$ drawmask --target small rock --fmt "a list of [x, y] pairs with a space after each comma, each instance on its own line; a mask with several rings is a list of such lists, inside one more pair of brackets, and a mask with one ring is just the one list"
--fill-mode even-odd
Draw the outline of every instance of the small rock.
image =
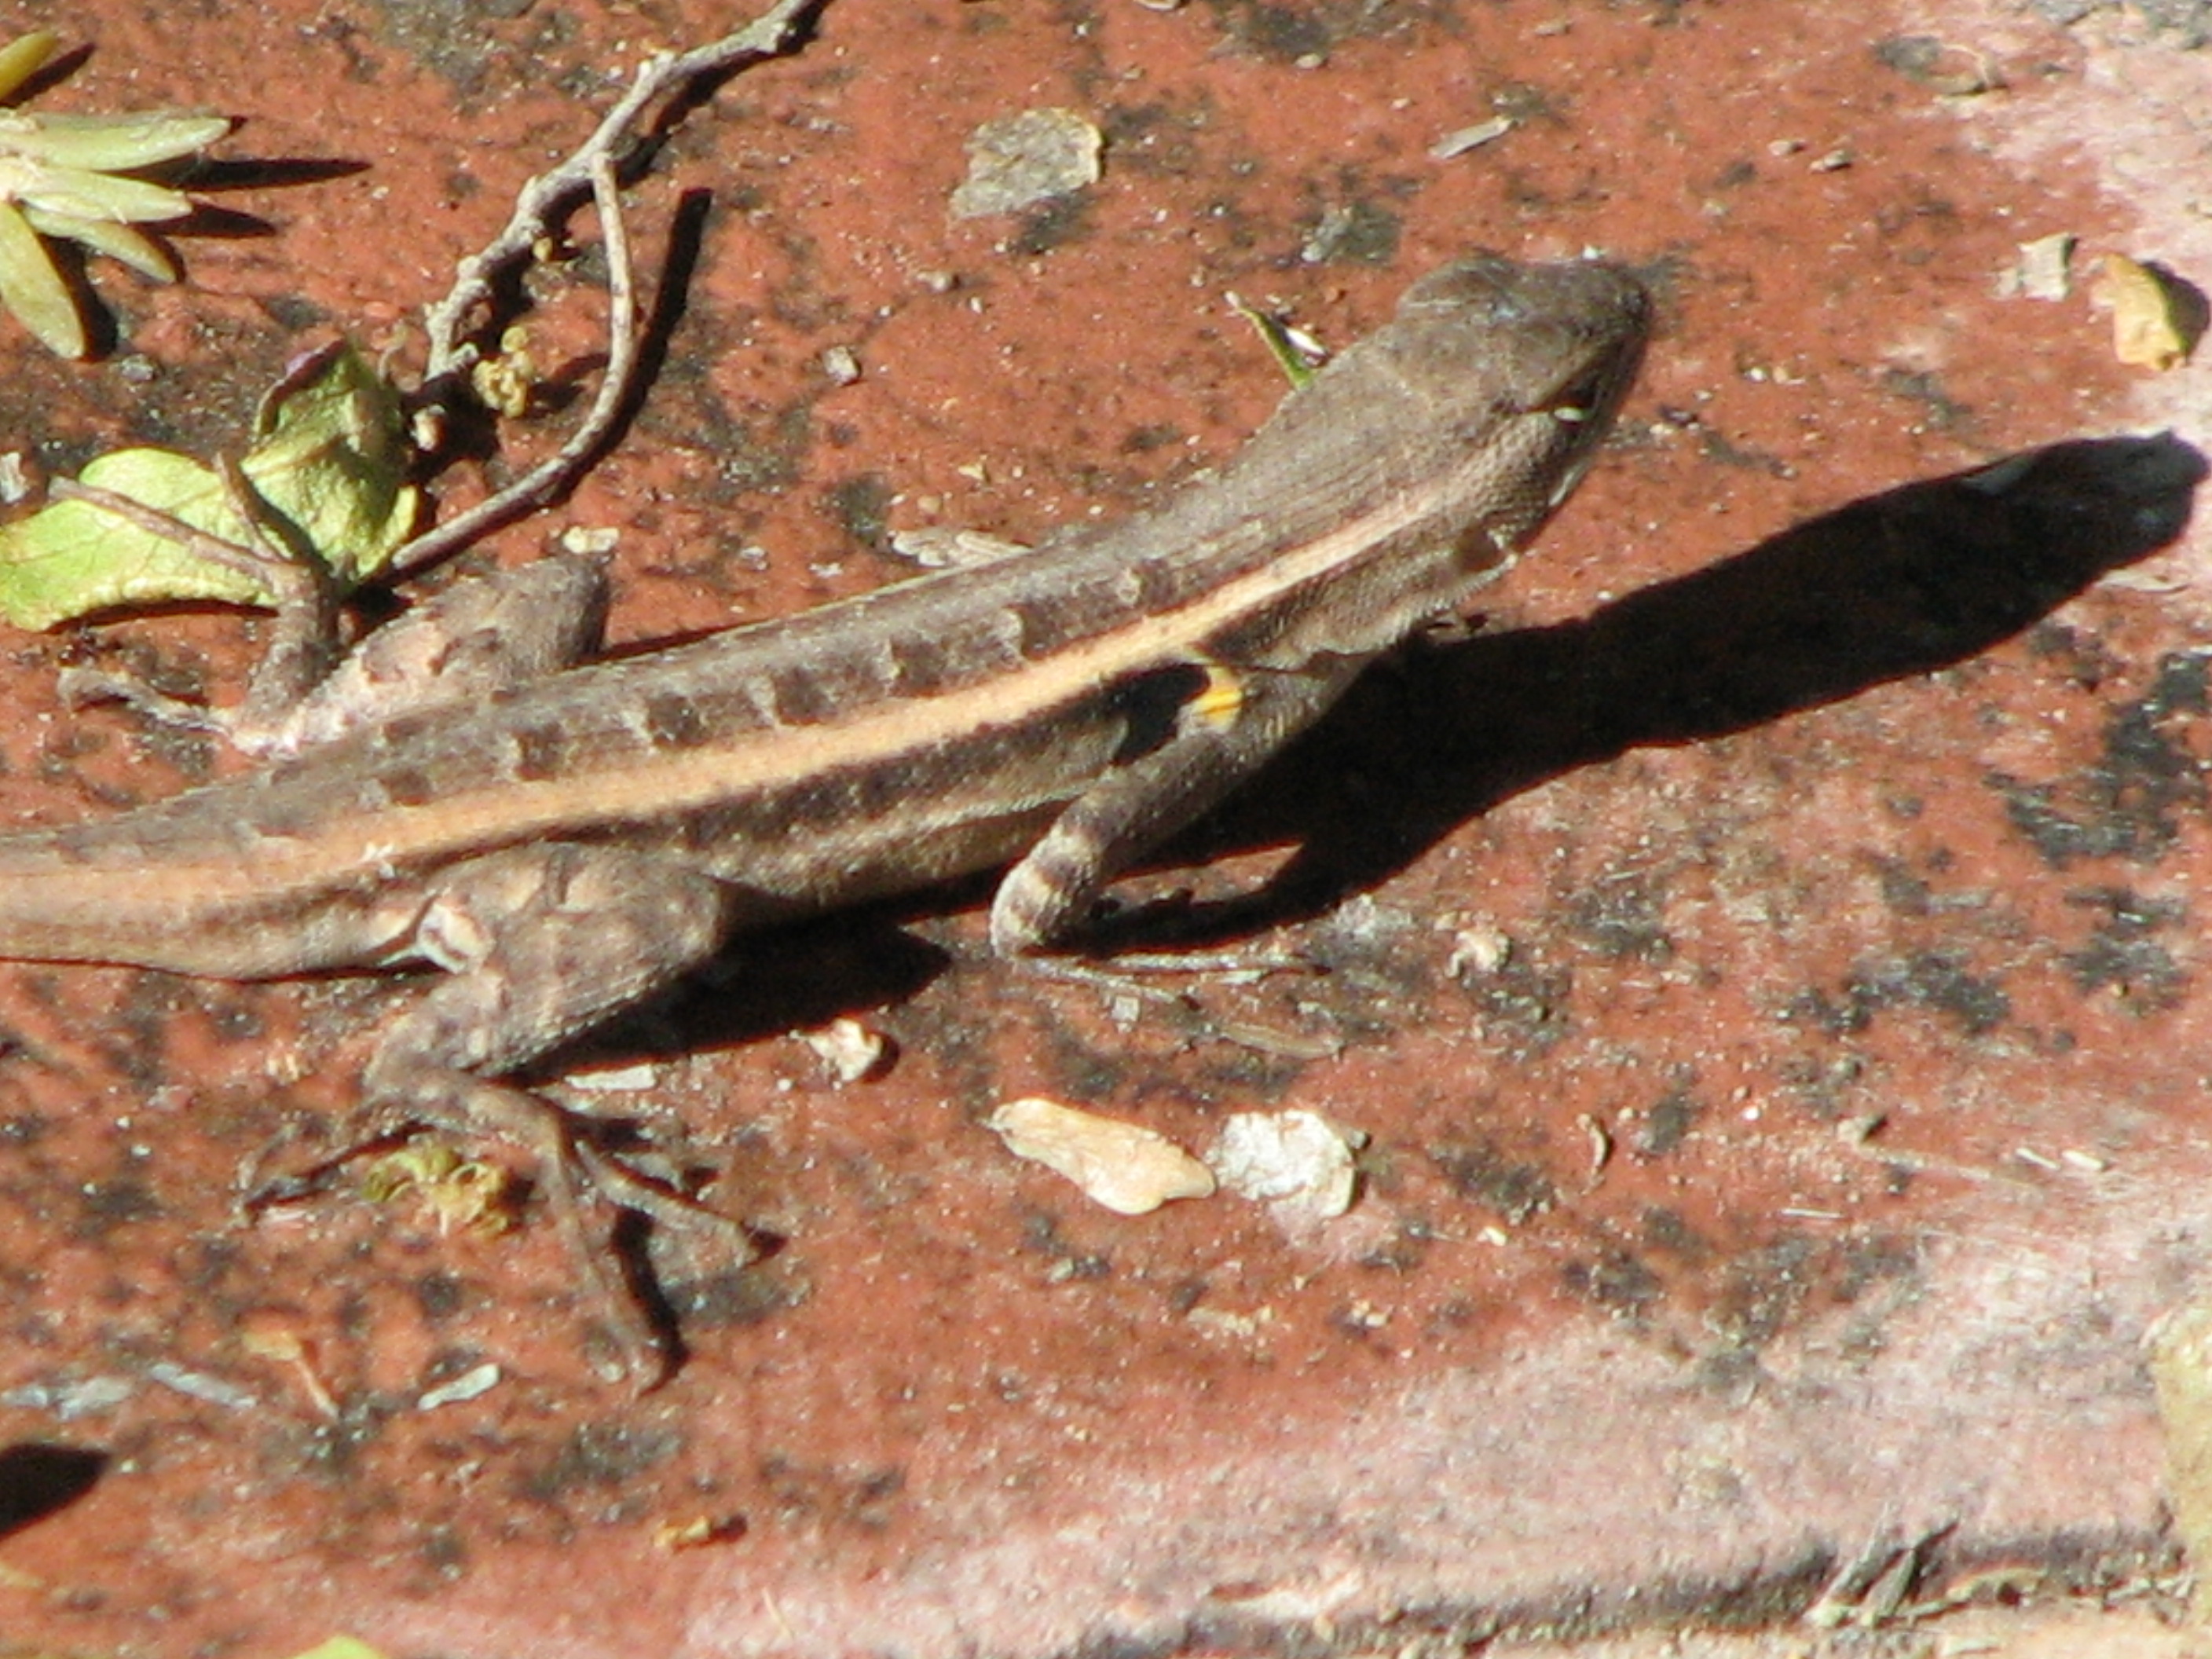
[[1351, 1207], [1356, 1186], [1352, 1140], [1312, 1111], [1293, 1110], [1278, 1114], [1237, 1114], [1230, 1117], [1207, 1162], [1222, 1185], [1242, 1196], [1275, 1206], [1288, 1219], [1328, 1219], [1343, 1214]]
[[1098, 180], [1103, 137], [1097, 128], [1073, 110], [1047, 107], [993, 119], [976, 128], [965, 143], [969, 159], [967, 178], [952, 192], [952, 216], [962, 219], [1016, 212], [1044, 200], [1069, 194]]

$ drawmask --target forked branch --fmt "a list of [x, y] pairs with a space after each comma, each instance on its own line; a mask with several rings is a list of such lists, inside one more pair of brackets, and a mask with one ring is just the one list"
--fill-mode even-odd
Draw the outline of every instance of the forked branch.
[[[640, 65], [630, 87], [577, 151], [522, 186], [507, 224], [483, 250], [461, 260], [453, 288], [424, 315], [430, 342], [425, 386], [432, 401], [463, 380], [484, 355], [477, 337], [505, 278], [526, 264], [584, 192], [592, 196], [607, 253], [610, 347], [599, 389], [583, 420], [556, 453], [478, 505], [413, 538], [397, 551], [386, 568], [395, 577], [432, 563], [560, 497], [590, 468], [631, 403], [641, 360], [635, 264], [620, 208], [620, 180], [638, 165], [684, 100], [708, 82], [793, 49], [823, 0], [780, 0], [744, 29], [684, 52], [654, 56]], [[645, 113], [657, 106], [660, 112], [648, 126]]]

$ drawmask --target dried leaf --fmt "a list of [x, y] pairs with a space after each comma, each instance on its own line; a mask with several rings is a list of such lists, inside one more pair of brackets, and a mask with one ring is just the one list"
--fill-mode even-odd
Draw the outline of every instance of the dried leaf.
[[453, 1404], [464, 1403], [483, 1396], [502, 1382], [504, 1375], [498, 1363], [486, 1361], [423, 1391], [415, 1401], [417, 1411], [428, 1412]]
[[1063, 108], [1041, 108], [986, 121], [970, 134], [965, 146], [969, 158], [967, 176], [951, 194], [951, 210], [956, 220], [1018, 212], [1047, 200], [1071, 194], [1098, 180], [1103, 138], [1098, 129], [1078, 112]]
[[799, 1032], [799, 1039], [813, 1050], [839, 1085], [849, 1085], [878, 1075], [889, 1068], [895, 1050], [888, 1036], [850, 1018], [839, 1018], [823, 1029]]
[[1210, 1196], [1216, 1184], [1207, 1167], [1161, 1135], [1140, 1126], [1100, 1116], [1040, 1098], [1024, 1098], [1002, 1107], [987, 1121], [1017, 1157], [1041, 1164], [1074, 1182], [1095, 1201], [1125, 1216], [1144, 1214], [1174, 1199]]
[[1292, 1110], [1277, 1114], [1238, 1114], [1231, 1115], [1208, 1161], [1223, 1186], [1245, 1198], [1267, 1202], [1298, 1218], [1326, 1219], [1344, 1214], [1350, 1208], [1357, 1188], [1352, 1142], [1340, 1131], [1312, 1111]]
[[1434, 143], [1428, 150], [1429, 156], [1438, 161], [1449, 160], [1501, 137], [1514, 130], [1516, 123], [1511, 117], [1498, 115], [1481, 123], [1457, 130]]
[[923, 568], [975, 568], [1033, 550], [1029, 544], [964, 528], [927, 526], [891, 532], [889, 550], [894, 556], [908, 561]]
[[729, 1543], [744, 1537], [748, 1528], [744, 1516], [734, 1512], [716, 1514], [702, 1513], [664, 1521], [655, 1527], [651, 1538], [655, 1547], [672, 1553]]
[[2070, 233], [2058, 232], [2018, 246], [2020, 257], [2014, 278], [2017, 291], [2022, 297], [2042, 301], [2063, 301], [2071, 290], [2071, 259], [2078, 240]]
[[2181, 365], [2196, 343], [2183, 312], [2181, 298], [2159, 270], [2118, 254], [2104, 255], [2097, 286], [2098, 298], [2112, 312], [2115, 355], [2124, 363], [2163, 372]]

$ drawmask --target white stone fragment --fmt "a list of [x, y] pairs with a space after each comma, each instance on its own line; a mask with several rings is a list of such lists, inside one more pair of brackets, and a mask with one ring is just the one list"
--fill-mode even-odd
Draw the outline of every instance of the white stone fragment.
[[1310, 1111], [1293, 1110], [1279, 1114], [1240, 1114], [1231, 1116], [1207, 1160], [1221, 1185], [1245, 1198], [1272, 1205], [1288, 1218], [1324, 1219], [1343, 1215], [1351, 1206], [1355, 1190], [1354, 1145], [1340, 1129]]
[[799, 1039], [815, 1053], [838, 1085], [849, 1085], [871, 1078], [889, 1068], [892, 1054], [890, 1037], [848, 1017], [841, 1017], [822, 1029], [799, 1032]]
[[1476, 125], [1460, 129], [1443, 137], [1431, 146], [1428, 153], [1433, 160], [1448, 160], [1498, 139], [1513, 130], [1516, 124], [1512, 118], [1501, 115]]

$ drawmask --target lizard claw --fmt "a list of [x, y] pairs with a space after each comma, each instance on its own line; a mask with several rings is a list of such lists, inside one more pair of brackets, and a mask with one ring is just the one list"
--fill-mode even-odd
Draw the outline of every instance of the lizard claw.
[[[538, 1157], [537, 1183], [617, 1352], [617, 1370], [642, 1394], [669, 1380], [680, 1364], [684, 1348], [642, 1243], [624, 1227], [595, 1228], [586, 1217], [591, 1198], [702, 1243], [717, 1259], [718, 1271], [743, 1267], [762, 1254], [744, 1226], [641, 1173], [597, 1144], [574, 1115], [534, 1094], [469, 1079], [469, 1121], [449, 1127], [518, 1143]], [[249, 1217], [327, 1194], [343, 1170], [374, 1158], [366, 1189], [380, 1202], [409, 1190], [422, 1196], [445, 1230], [487, 1224], [496, 1232], [511, 1218], [513, 1188], [500, 1176], [481, 1177], [484, 1165], [428, 1150], [444, 1144], [418, 1139], [424, 1127], [447, 1127], [446, 1115], [395, 1106], [373, 1110], [343, 1148], [303, 1170], [258, 1181], [243, 1195], [240, 1206]]]

